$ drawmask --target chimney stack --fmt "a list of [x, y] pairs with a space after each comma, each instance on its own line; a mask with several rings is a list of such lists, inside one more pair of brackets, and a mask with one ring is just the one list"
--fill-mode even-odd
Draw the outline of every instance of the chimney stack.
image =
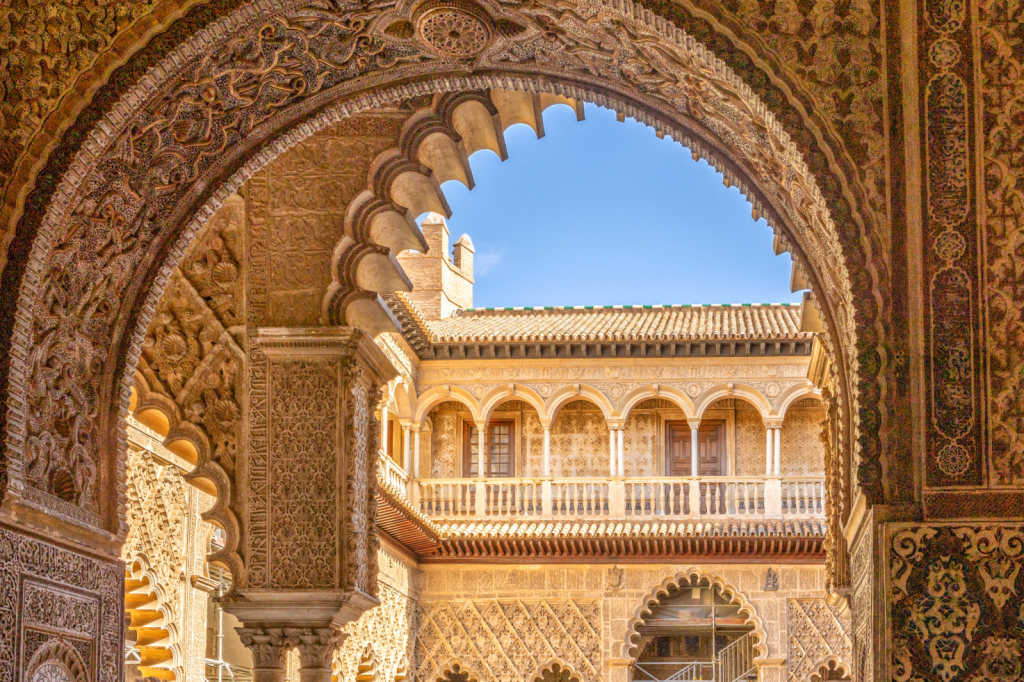
[[473, 258], [474, 248], [469, 236], [463, 235], [454, 246], [454, 260], [449, 254], [448, 246], [450, 233], [444, 217], [432, 212], [421, 222], [421, 229], [428, 246], [428, 252], [423, 254], [410, 250], [399, 254], [397, 258], [413, 285], [413, 290], [406, 296], [424, 319], [431, 320], [443, 319], [452, 316], [456, 310], [473, 307]]
[[453, 263], [455, 267], [461, 269], [466, 276], [473, 277], [473, 255], [475, 251], [473, 244], [468, 234], [463, 234], [454, 244]]

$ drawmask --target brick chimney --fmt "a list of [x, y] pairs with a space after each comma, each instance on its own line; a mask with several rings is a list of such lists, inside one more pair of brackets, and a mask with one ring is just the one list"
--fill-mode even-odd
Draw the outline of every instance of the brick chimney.
[[459, 269], [468, 277], [472, 278], [473, 274], [473, 255], [475, 251], [472, 241], [468, 234], [464, 234], [455, 242], [453, 254], [453, 262], [455, 267]]
[[428, 246], [428, 252], [424, 254], [408, 251], [398, 255], [398, 260], [413, 284], [413, 290], [407, 296], [424, 319], [442, 319], [451, 316], [455, 310], [473, 306], [473, 245], [468, 235], [461, 236], [454, 246], [454, 263], [449, 256], [448, 246], [450, 233], [445, 219], [439, 214], [431, 213], [422, 221], [421, 228]]

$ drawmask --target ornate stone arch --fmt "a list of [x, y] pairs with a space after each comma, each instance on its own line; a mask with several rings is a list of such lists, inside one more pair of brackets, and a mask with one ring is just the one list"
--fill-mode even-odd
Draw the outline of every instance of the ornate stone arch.
[[541, 415], [542, 420], [553, 421], [563, 405], [574, 400], [585, 400], [594, 404], [600, 409], [606, 420], [618, 418], [618, 414], [611, 402], [604, 393], [595, 387], [584, 384], [575, 384], [565, 386], [553, 392], [546, 402], [545, 412]]
[[487, 678], [481, 676], [459, 659], [451, 659], [439, 667], [437, 674], [434, 679], [434, 682], [481, 682]]
[[33, 653], [24, 671], [24, 681], [29, 682], [88, 682], [89, 677], [86, 666], [77, 652], [68, 644], [59, 637], [55, 637], [48, 640]]
[[801, 386], [797, 385], [788, 389], [777, 398], [778, 405], [776, 412], [778, 416], [784, 418], [790, 406], [794, 403], [803, 398], [815, 398], [822, 401], [822, 391], [811, 386]]
[[[184, 660], [178, 627], [177, 614], [169, 601], [177, 596], [168, 594], [168, 586], [164, 585], [154, 569], [152, 560], [146, 552], [132, 552], [125, 560], [126, 574], [126, 602], [132, 597], [139, 598], [139, 589], [149, 587], [155, 598], [149, 603], [130, 608], [126, 603], [126, 610], [157, 611], [161, 616], [162, 624], [160, 628], [166, 635], [168, 643], [159, 647], [171, 653], [171, 671], [179, 682], [184, 681]], [[139, 665], [145, 666], [147, 662], [144, 657]], [[150, 622], [145, 628], [150, 629], [154, 626]]]
[[[856, 378], [873, 386], [885, 368], [878, 319], [883, 302], [868, 239], [836, 233], [864, 223], [845, 195], [849, 182], [821, 149], [818, 122], [774, 79], [790, 77], [763, 61], [722, 62], [702, 43], [632, 3], [600, 5], [601, 17], [630, 24], [630, 35], [651, 35], [667, 52], [654, 55], [641, 44], [627, 45], [653, 72], [669, 75], [647, 92], [623, 75], [577, 77], [563, 69], [505, 65], [491, 74], [466, 76], [464, 69], [421, 45], [406, 45], [420, 62], [392, 53], [383, 65], [375, 55], [360, 54], [356, 72], [317, 61], [311, 78], [292, 80], [273, 103], [261, 100], [234, 108], [236, 128], [218, 127], [205, 147], [164, 152], [155, 132], [202, 117], [202, 83], [212, 83], [225, 55], [242, 54], [245, 41], [280, 40], [303, 46], [300, 61], [326, 54], [303, 35], [287, 35], [319, 21], [326, 29], [321, 38], [336, 49], [329, 18], [310, 10], [309, 23], [281, 21], [288, 12], [304, 11], [288, 0], [245, 8], [219, 19], [213, 30], [181, 42], [173, 55], [121, 91], [129, 105], [113, 107], [109, 96], [99, 105], [93, 123], [106, 111], [102, 125], [87, 126], [88, 153], [73, 144], [64, 157], [75, 159], [51, 174], [53, 190], [34, 196], [10, 266], [4, 270], [4, 289], [20, 292], [18, 306], [4, 307], [2, 356], [14, 358], [3, 381], [10, 490], [42, 499], [57, 513], [114, 533], [123, 533], [123, 472], [119, 471], [124, 446], [119, 423], [139, 350], [140, 334], [184, 245], [217, 205], [275, 154], [333, 120], [355, 111], [445, 89], [528, 89], [611, 105], [672, 135], [714, 163], [786, 237], [797, 258], [805, 258], [814, 289], [820, 292], [843, 400], [844, 438], [854, 436], [858, 413], [875, 414], [879, 405], [858, 406]], [[73, 501], [53, 496], [44, 483], [26, 479], [24, 463], [42, 449], [69, 460], [65, 466], [89, 472]], [[38, 402], [66, 400], [76, 418], [72, 445], [56, 443]], [[68, 292], [76, 299], [84, 292], [103, 300], [104, 323], [82, 319], [66, 305]], [[714, 22], [701, 37], [722, 50], [734, 50], [735, 32]], [[52, 360], [65, 364], [54, 375], [72, 384], [41, 392], [36, 375]], [[114, 262], [75, 261], [76, 245], [92, 245], [97, 252], [115, 253]], [[372, 45], [399, 10], [389, 10], [365, 24]], [[126, 220], [127, 240], [122, 240], [101, 218], [109, 208]], [[127, 174], [137, 173], [145, 188], [131, 197], [123, 191]], [[101, 469], [115, 495], [101, 498], [92, 481]], [[858, 339], [873, 361], [865, 376], [858, 376]], [[760, 95], [761, 91], [780, 97], [771, 104], [791, 115], [782, 124]], [[763, 132], [770, 144], [739, 144], [752, 129]], [[845, 270], [848, 261], [872, 276], [851, 281]], [[597, 9], [581, 6], [558, 15], [569, 20]], [[595, 31], [617, 31], [597, 21], [579, 23]], [[526, 19], [528, 37], [535, 36], [540, 18]], [[755, 91], [731, 68], [731, 62], [743, 67]], [[855, 320], [853, 286], [865, 317]], [[490, 7], [502, 20], [515, 10]], [[686, 110], [673, 110], [671, 103], [686, 101]], [[546, 31], [561, 40], [570, 32]], [[748, 43], [739, 53], [758, 53]], [[133, 160], [126, 171], [124, 152]]]
[[396, 408], [396, 416], [401, 419], [412, 419], [413, 413], [415, 402], [415, 387], [407, 385], [404, 381], [399, 381], [393, 389], [392, 394]]
[[471, 413], [474, 421], [479, 421], [481, 413], [480, 406], [474, 396], [463, 388], [447, 386], [437, 386], [429, 389], [419, 396], [414, 409], [413, 416], [413, 422], [422, 422], [427, 416], [433, 407], [445, 401], [452, 400], [462, 403]]
[[833, 654], [818, 662], [814, 666], [814, 671], [809, 677], [809, 682], [825, 682], [831, 680], [849, 680], [852, 676], [852, 671], [850, 661], [844, 661], [840, 656]]
[[583, 682], [583, 678], [579, 674], [572, 666], [559, 659], [551, 659], [537, 666], [536, 672], [529, 677], [530, 682]]
[[616, 407], [616, 411], [623, 419], [627, 419], [632, 409], [645, 400], [657, 398], [663, 398], [677, 405], [684, 413], [687, 418], [695, 417], [696, 409], [692, 400], [684, 391], [672, 386], [659, 386], [654, 384], [637, 388], [622, 396]]
[[378, 676], [377, 662], [374, 650], [371, 643], [367, 643], [360, 657], [355, 674], [355, 682], [377, 682]]
[[483, 420], [489, 420], [494, 410], [504, 402], [515, 399], [522, 400], [534, 408], [541, 419], [546, 412], [546, 406], [543, 399], [538, 393], [529, 387], [517, 384], [511, 384], [495, 387], [481, 399], [480, 408], [480, 415]]
[[746, 614], [748, 623], [753, 625], [752, 633], [756, 640], [754, 649], [758, 658], [767, 658], [769, 653], [767, 639], [762, 620], [755, 608], [736, 587], [728, 583], [722, 578], [696, 567], [692, 567], [664, 580], [641, 600], [628, 622], [624, 642], [624, 651], [627, 656], [635, 659], [639, 654], [640, 635], [638, 629], [642, 624], [643, 617], [651, 614], [653, 608], [672, 590], [687, 586], [692, 581], [707, 580], [711, 587], [717, 587], [725, 597], [731, 599], [731, 603], [740, 605], [739, 613]]
[[765, 395], [755, 388], [744, 384], [734, 383], [716, 385], [708, 389], [701, 394], [695, 403], [695, 413], [697, 417], [702, 417], [705, 411], [719, 399], [732, 397], [742, 399], [751, 404], [757, 409], [762, 418], [766, 418], [776, 416], [768, 399]]
[[233, 487], [227, 471], [211, 457], [211, 447], [209, 438], [203, 429], [192, 423], [183, 419], [176, 403], [160, 393], [151, 390], [144, 376], [137, 371], [129, 405], [130, 414], [143, 416], [147, 413], [160, 413], [167, 426], [162, 429], [142, 418], [141, 422], [163, 438], [161, 444], [194, 466], [192, 470], [184, 475], [184, 480], [213, 498], [213, 504], [201, 515], [204, 520], [222, 529], [226, 538], [225, 547], [209, 556], [209, 560], [223, 563], [233, 575], [238, 575], [243, 570], [240, 557], [230, 549], [236, 547], [240, 536], [239, 521], [231, 508]]

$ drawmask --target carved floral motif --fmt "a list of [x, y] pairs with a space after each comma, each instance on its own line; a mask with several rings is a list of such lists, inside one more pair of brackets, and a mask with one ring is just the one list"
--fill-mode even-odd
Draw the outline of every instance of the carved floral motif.
[[1024, 529], [1015, 524], [985, 526], [940, 526], [903, 530], [893, 535], [890, 545], [891, 582], [890, 592], [894, 639], [892, 650], [894, 678], [901, 681], [1001, 680], [1018, 679], [1020, 662], [1016, 654], [1024, 643], [1024, 592], [1017, 584], [1024, 558]]
[[1024, 139], [1024, 131], [1016, 122], [1024, 112], [1024, 80], [1024, 60], [1020, 55], [1019, 25], [1024, 18], [1024, 7], [1018, 3], [987, 0], [978, 3], [981, 81], [980, 94], [984, 103], [983, 131], [983, 158], [985, 181], [985, 240], [988, 256], [985, 293], [989, 314], [985, 340], [990, 364], [988, 401], [991, 414], [991, 477], [997, 485], [1019, 485], [1024, 479], [1024, 381], [1024, 289], [1021, 285], [1024, 259], [1024, 160], [1020, 153]]

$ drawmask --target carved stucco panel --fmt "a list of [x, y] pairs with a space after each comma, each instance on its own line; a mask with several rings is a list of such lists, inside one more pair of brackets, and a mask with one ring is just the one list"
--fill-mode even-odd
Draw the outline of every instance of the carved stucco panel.
[[570, 599], [550, 600], [517, 600], [501, 600], [425, 602], [418, 604], [414, 678], [426, 682], [433, 681], [451, 660], [458, 660], [488, 679], [505, 679], [520, 682], [532, 682], [531, 675], [545, 662], [554, 659], [569, 663], [586, 680], [600, 680], [601, 662], [601, 621], [599, 601]]
[[830, 663], [837, 669], [841, 666], [847, 672], [852, 671], [852, 644], [849, 620], [843, 618], [837, 610], [826, 603], [824, 599], [792, 600], [787, 601], [788, 644], [787, 667], [789, 682], [809, 682], [823, 667], [828, 668]]
[[1024, 161], [1019, 153], [1024, 133], [1016, 122], [1024, 112], [1024, 62], [1015, 46], [1020, 43], [1015, 29], [1024, 18], [1024, 8], [1018, 4], [988, 0], [977, 4], [981, 53], [981, 95], [985, 114], [983, 118], [983, 159], [985, 179], [985, 238], [987, 253], [984, 295], [987, 303], [988, 317], [985, 342], [990, 365], [988, 406], [991, 416], [989, 439], [991, 449], [989, 474], [994, 485], [1020, 485], [1024, 480], [1024, 410], [1019, 399], [1024, 393], [1024, 354], [1020, 340], [1024, 331], [1024, 289], [1020, 286], [1024, 267], [1024, 188]]
[[950, 682], [954, 680], [1015, 679], [1023, 672], [1021, 657], [1024, 646], [1024, 592], [1018, 586], [1024, 563], [1024, 528], [1019, 524], [977, 524], [907, 527], [892, 531], [888, 551], [890, 581], [886, 587], [894, 637], [890, 658], [895, 679]]
[[[124, 564], [119, 561], [101, 561], [25, 536], [6, 526], [0, 526], [0, 680], [13, 682], [51, 662], [67, 670], [70, 659], [80, 665], [75, 682], [97, 679], [114, 680], [121, 675], [123, 662]], [[72, 658], [61, 647], [66, 645], [71, 648]], [[19, 651], [13, 645], [20, 641]]]
[[[339, 529], [337, 487], [339, 476], [337, 454], [343, 451], [339, 442], [339, 410], [340, 374], [337, 361], [294, 360], [269, 363], [269, 387], [271, 398], [269, 407], [270, 441], [269, 490], [270, 523], [269, 587], [314, 589], [336, 587], [340, 584]], [[365, 417], [366, 407], [364, 398], [361, 417]], [[354, 521], [366, 524], [365, 517]]]
[[380, 604], [362, 615], [358, 620], [346, 625], [343, 630], [348, 635], [334, 657], [333, 670], [340, 680], [353, 680], [372, 674], [375, 679], [382, 680], [407, 679], [410, 673], [414, 635], [416, 625], [416, 603], [410, 591], [412, 567], [387, 550], [378, 550]]

